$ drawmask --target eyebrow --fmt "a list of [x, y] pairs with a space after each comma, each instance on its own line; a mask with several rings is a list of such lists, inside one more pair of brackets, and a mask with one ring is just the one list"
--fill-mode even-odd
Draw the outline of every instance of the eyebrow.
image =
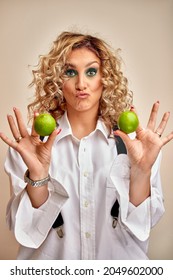
[[[68, 67], [72, 67], [77, 68], [77, 65], [76, 65], [72, 63], [68, 63], [67, 61], [66, 66]], [[99, 64], [99, 62], [97, 61], [93, 61], [88, 63], [84, 66], [87, 67], [95, 63]]]

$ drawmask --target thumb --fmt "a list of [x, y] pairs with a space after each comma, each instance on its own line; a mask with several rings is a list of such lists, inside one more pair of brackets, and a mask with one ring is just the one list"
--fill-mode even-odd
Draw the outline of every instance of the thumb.
[[117, 136], [121, 137], [121, 138], [123, 141], [126, 147], [127, 149], [129, 145], [130, 145], [131, 141], [130, 137], [128, 136], [129, 135], [120, 130], [116, 130], [115, 132], [114, 130], [114, 135]]
[[61, 129], [55, 129], [50, 135], [48, 138], [48, 139], [45, 144], [46, 145], [48, 149], [51, 149], [53, 144], [56, 137], [61, 131]]

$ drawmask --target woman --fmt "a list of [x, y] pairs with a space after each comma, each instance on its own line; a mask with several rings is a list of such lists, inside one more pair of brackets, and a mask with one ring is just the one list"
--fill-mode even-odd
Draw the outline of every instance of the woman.
[[[160, 137], [166, 126], [170, 113], [165, 113], [157, 129], [155, 128], [159, 102], [154, 103], [147, 126], [145, 130], [139, 124], [135, 136], [130, 137], [121, 131], [117, 130], [113, 133], [113, 129], [116, 125], [119, 113], [128, 109], [133, 110], [132, 101], [132, 94], [128, 88], [127, 80], [121, 70], [121, 60], [103, 40], [92, 36], [67, 32], [63, 32], [54, 43], [52, 48], [48, 54], [40, 57], [37, 69], [33, 71], [33, 85], [35, 85], [35, 100], [28, 107], [31, 118], [42, 112], [48, 112], [56, 118], [58, 127], [48, 138], [40, 139], [33, 126], [29, 133], [24, 123], [19, 109], [14, 108], [16, 123], [12, 115], [8, 115], [8, 121], [15, 141], [11, 140], [1, 133], [1, 139], [10, 146], [9, 152], [5, 164], [5, 169], [10, 177], [13, 190], [13, 194], [8, 205], [7, 214], [7, 221], [20, 245], [18, 259], [147, 259], [147, 247], [151, 227], [158, 222], [164, 211], [161, 184], [159, 175], [160, 155], [161, 148], [168, 142], [173, 139], [173, 132], [164, 138]], [[113, 134], [123, 140], [128, 153], [118, 154], [117, 143]], [[116, 217], [111, 217], [114, 205], [116, 209]]]

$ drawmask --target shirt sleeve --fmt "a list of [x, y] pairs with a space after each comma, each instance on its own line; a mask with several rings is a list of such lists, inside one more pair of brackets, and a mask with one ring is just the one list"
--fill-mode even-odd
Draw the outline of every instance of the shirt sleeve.
[[38, 248], [46, 238], [55, 220], [64, 204], [68, 198], [68, 195], [65, 189], [58, 181], [53, 178], [50, 178], [50, 182], [48, 183], [49, 195], [48, 199], [41, 207], [37, 208], [33, 208], [29, 197], [26, 190], [26, 184], [24, 181], [24, 174], [27, 168], [19, 154], [14, 150], [11, 147], [8, 152], [7, 157], [5, 163], [5, 171], [9, 176], [10, 180], [10, 184], [12, 188], [12, 195], [9, 202], [7, 206], [7, 214], [6, 219], [10, 229], [13, 230], [17, 241], [22, 245], [26, 247], [34, 248]]
[[130, 165], [129, 160], [127, 155], [123, 154], [117, 156], [112, 166], [110, 173], [110, 178], [116, 190], [120, 205], [120, 221], [125, 229], [135, 235], [139, 240], [144, 241], [148, 239], [150, 233], [151, 227], [155, 225], [160, 219], [164, 212], [163, 197], [160, 177], [159, 168], [160, 170], [161, 152], [153, 166], [150, 179], [151, 195], [137, 207], [130, 203], [129, 198], [129, 187], [130, 169]]

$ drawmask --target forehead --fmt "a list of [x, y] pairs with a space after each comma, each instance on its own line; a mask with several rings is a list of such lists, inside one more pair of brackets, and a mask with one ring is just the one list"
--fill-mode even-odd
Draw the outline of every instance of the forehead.
[[99, 64], [100, 66], [100, 60], [96, 54], [92, 51], [85, 47], [84, 48], [74, 49], [69, 55], [67, 59], [67, 64], [73, 64], [74, 66], [78, 64], [82, 64], [87, 65], [89, 63], [94, 62]]

